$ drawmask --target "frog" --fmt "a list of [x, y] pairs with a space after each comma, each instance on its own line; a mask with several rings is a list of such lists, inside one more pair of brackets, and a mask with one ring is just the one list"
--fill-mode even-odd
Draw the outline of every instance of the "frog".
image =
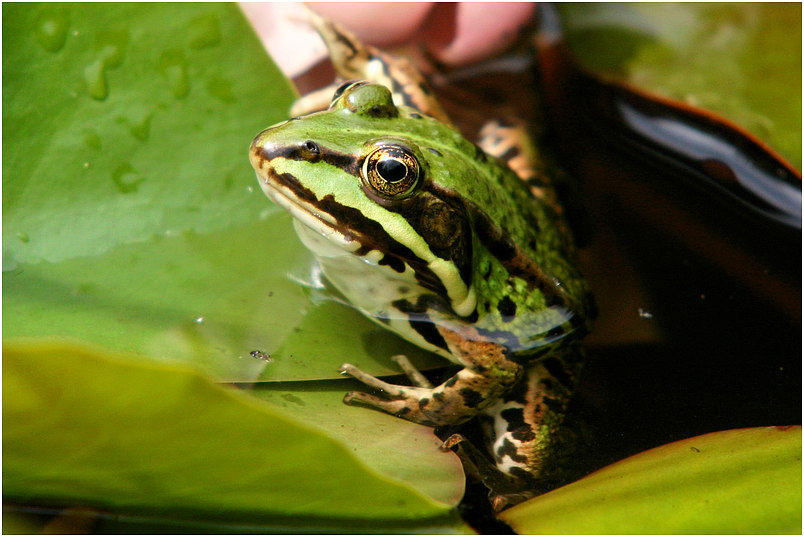
[[481, 130], [475, 143], [466, 138], [452, 123], [422, 75], [408, 58], [391, 55], [361, 42], [346, 29], [308, 10], [308, 18], [325, 41], [339, 78], [333, 85], [300, 98], [291, 108], [291, 118], [263, 130], [251, 142], [249, 158], [263, 192], [291, 215], [298, 238], [313, 254], [327, 282], [352, 306], [378, 325], [456, 365], [457, 371], [437, 385], [402, 355], [393, 357], [410, 384], [391, 384], [346, 362], [339, 371], [364, 385], [367, 390], [346, 392], [345, 404], [366, 406], [428, 427], [458, 427], [473, 420], [484, 433], [479, 446], [457, 431], [443, 441], [442, 449], [457, 452], [468, 472], [487, 484], [495, 510], [545, 491], [559, 432], [583, 364], [583, 338], [591, 329], [595, 301], [578, 267], [572, 236], [551, 182], [551, 173], [521, 123], [492, 118]]

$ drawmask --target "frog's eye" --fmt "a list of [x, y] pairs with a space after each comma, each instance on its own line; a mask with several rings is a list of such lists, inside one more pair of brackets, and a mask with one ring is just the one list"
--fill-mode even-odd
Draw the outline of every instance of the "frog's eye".
[[412, 152], [405, 148], [398, 146], [381, 146], [368, 155], [362, 166], [362, 174], [364, 181], [372, 191], [383, 197], [398, 199], [412, 192], [418, 181], [420, 174], [420, 167], [418, 161]]

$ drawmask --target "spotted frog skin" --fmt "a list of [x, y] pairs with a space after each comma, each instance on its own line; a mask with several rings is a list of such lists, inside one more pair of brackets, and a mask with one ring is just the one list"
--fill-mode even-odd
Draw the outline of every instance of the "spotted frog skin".
[[320, 104], [320, 94], [304, 97], [294, 106], [296, 117], [262, 131], [251, 144], [250, 159], [265, 194], [293, 215], [297, 234], [316, 257], [327, 280], [360, 311], [386, 329], [461, 366], [453, 376], [436, 387], [404, 357], [395, 358], [413, 385], [391, 385], [347, 363], [340, 368], [376, 393], [348, 392], [345, 403], [360, 403], [426, 426], [455, 425], [477, 418], [486, 432], [487, 445], [475, 447], [458, 433], [445, 440], [444, 448], [455, 448], [468, 468], [490, 486], [496, 507], [521, 500], [539, 491], [548, 471], [558, 429], [575, 386], [581, 362], [578, 342], [589, 329], [590, 294], [574, 263], [572, 241], [551, 188], [549, 175], [518, 126], [491, 121], [483, 130], [478, 145], [466, 140], [452, 125], [418, 73], [408, 63], [361, 44], [347, 32], [311, 13], [310, 18], [329, 46], [332, 62], [343, 78], [361, 78], [338, 86], [327, 109], [313, 112]]

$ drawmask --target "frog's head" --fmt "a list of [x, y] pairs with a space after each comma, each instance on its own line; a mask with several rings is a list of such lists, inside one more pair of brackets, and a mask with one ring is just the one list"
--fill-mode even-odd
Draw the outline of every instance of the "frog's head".
[[[294, 216], [300, 237], [321, 261], [328, 277], [353, 302], [360, 303], [360, 297], [349, 296], [368, 292], [369, 286], [350, 293], [346, 288], [354, 288], [356, 273], [384, 287], [391, 281], [397, 291], [387, 300], [416, 297], [425, 289], [443, 298], [446, 304], [459, 315], [469, 315], [475, 308], [475, 296], [471, 285], [472, 253], [471, 226], [459, 196], [444, 196], [435, 178], [460, 172], [449, 148], [473, 146], [452, 129], [409, 108], [394, 105], [389, 90], [383, 86], [364, 82], [352, 82], [344, 85], [337, 91], [328, 110], [292, 119], [266, 129], [255, 138], [250, 148], [250, 159], [264, 193]], [[341, 258], [338, 270], [327, 271], [327, 264]], [[352, 259], [349, 270], [343, 271], [345, 254]], [[369, 272], [357, 268], [372, 266]]]

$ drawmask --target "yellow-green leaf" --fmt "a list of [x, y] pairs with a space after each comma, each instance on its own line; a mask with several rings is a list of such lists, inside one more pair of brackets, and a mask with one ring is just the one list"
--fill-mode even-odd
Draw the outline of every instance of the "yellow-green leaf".
[[[271, 524], [302, 528], [318, 527], [339, 528], [415, 526], [440, 523], [449, 518], [452, 505], [426, 496], [398, 479], [377, 472], [355, 458], [347, 447], [316, 428], [296, 422], [292, 416], [235, 389], [217, 385], [193, 371], [167, 365], [133, 361], [130, 356], [114, 355], [83, 347], [59, 344], [5, 345], [3, 355], [3, 501], [33, 505], [77, 506], [101, 509], [113, 513], [202, 521]], [[394, 456], [401, 467], [420, 441], [397, 435], [395, 450], [383, 449], [387, 469]], [[455, 463], [451, 453], [437, 453], [441, 458], [425, 470], [433, 478], [444, 470], [443, 480], [455, 482]], [[453, 503], [460, 495], [460, 489], [447, 494]]]
[[502, 513], [501, 517], [520, 533], [574, 534], [625, 533], [671, 534], [676, 533], [710, 534], [749, 533], [802, 533], [801, 426], [740, 429], [708, 434], [676, 442], [641, 453], [609, 466], [571, 484], [521, 504]]

